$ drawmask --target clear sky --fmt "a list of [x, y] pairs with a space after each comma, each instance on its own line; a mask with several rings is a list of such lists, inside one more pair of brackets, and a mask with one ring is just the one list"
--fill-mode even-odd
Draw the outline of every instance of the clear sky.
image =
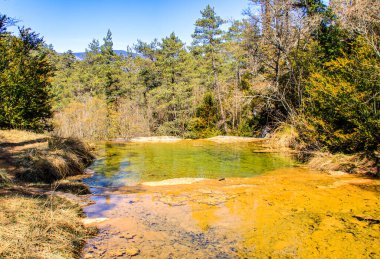
[[106, 35], [107, 29], [111, 29], [113, 35], [114, 49], [125, 49], [129, 45], [136, 43], [137, 39], [149, 42], [156, 38], [161, 39], [174, 31], [180, 38], [188, 44], [192, 43], [191, 34], [193, 33], [195, 20], [200, 17], [200, 11], [208, 4], [215, 7], [216, 13], [225, 19], [237, 19], [242, 17], [242, 11], [248, 7], [248, 0], [0, 0], [0, 13], [20, 20], [19, 25], [24, 25], [31, 28], [42, 35], [48, 44], [53, 44], [55, 50], [61, 53], [70, 49], [76, 52], [84, 51], [93, 38], [98, 39], [102, 42], [102, 38]]

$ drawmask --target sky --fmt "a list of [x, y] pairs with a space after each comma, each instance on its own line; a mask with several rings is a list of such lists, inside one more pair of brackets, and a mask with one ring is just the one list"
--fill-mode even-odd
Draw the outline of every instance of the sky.
[[[119, 0], [0, 0], [0, 13], [19, 20], [18, 26], [29, 27], [44, 37], [46, 43], [53, 45], [55, 50], [59, 52], [70, 50], [77, 52], [82, 52], [94, 38], [101, 42], [109, 28], [112, 33], [114, 49], [123, 50], [137, 42], [137, 39], [150, 43], [154, 38], [160, 39], [169, 35], [173, 31], [183, 41], [189, 45], [192, 41], [191, 35], [194, 31], [194, 22], [201, 16], [200, 11], [209, 4], [214, 7], [217, 14], [225, 19], [238, 19], [243, 17], [242, 11], [249, 6], [249, 0]], [[16, 27], [8, 30], [16, 31]]]

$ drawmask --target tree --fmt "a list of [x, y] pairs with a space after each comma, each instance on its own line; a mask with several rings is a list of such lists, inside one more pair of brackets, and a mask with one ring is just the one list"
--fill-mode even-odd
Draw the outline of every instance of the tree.
[[7, 27], [9, 27], [14, 25], [18, 22], [16, 20], [0, 13], [0, 35], [6, 34], [7, 32]]
[[221, 93], [221, 89], [220, 85], [218, 81], [219, 67], [220, 67], [219, 63], [220, 47], [221, 47], [223, 31], [220, 27], [224, 22], [220, 17], [216, 15], [214, 8], [211, 8], [209, 4], [201, 13], [202, 18], [198, 19], [195, 24], [195, 31], [192, 36], [194, 39], [193, 46], [201, 46], [201, 51], [206, 55], [206, 59], [210, 60], [209, 65], [212, 74], [214, 78], [213, 81], [213, 88], [216, 90], [219, 107], [219, 111], [222, 118], [222, 122], [224, 130], [224, 133], [228, 131], [225, 114], [223, 106]]
[[320, 68], [309, 77], [309, 81], [307, 85], [306, 114], [306, 119], [313, 128], [311, 132], [306, 132], [302, 129], [299, 129], [307, 139], [306, 143], [312, 144], [313, 142], [309, 139], [314, 139], [323, 147], [327, 147], [330, 151], [350, 153], [361, 151], [372, 151], [377, 149], [380, 142], [380, 122], [379, 118], [380, 98], [380, 71], [376, 54], [372, 50], [371, 46], [367, 45], [364, 38], [359, 37], [353, 44], [353, 53], [349, 56], [347, 55], [325, 63], [324, 68]]
[[108, 29], [106, 37], [103, 38], [103, 45], [100, 47], [101, 51], [102, 54], [108, 56], [112, 56], [114, 55], [113, 48], [112, 34], [110, 30], [111, 29]]
[[354, 34], [361, 35], [376, 54], [379, 59], [380, 57], [380, 17], [379, 13], [380, 5], [379, 1], [373, 0], [343, 1], [345, 0], [331, 0], [331, 6], [337, 16], [338, 16], [340, 24], [343, 28]]
[[48, 50], [44, 48], [43, 39], [36, 33], [31, 31], [30, 28], [19, 28], [19, 37], [9, 34], [3, 29], [0, 35], [0, 54], [1, 58], [0, 71], [0, 128], [16, 128], [36, 130], [42, 130], [49, 127], [48, 119], [51, 117], [50, 86], [50, 79], [52, 75], [53, 69], [48, 60]]
[[[91, 43], [88, 45], [88, 49], [86, 49], [86, 53], [97, 54], [101, 53], [100, 52], [100, 45], [98, 40], [97, 39], [93, 39]], [[111, 47], [112, 49], [112, 44]]]
[[194, 64], [191, 56], [186, 50], [183, 42], [173, 33], [169, 37], [163, 38], [159, 44], [155, 56], [154, 66], [159, 84], [160, 85], [153, 89], [149, 93], [150, 105], [157, 124], [158, 124], [157, 131], [163, 134], [167, 134], [184, 136], [187, 130], [187, 124], [193, 114], [192, 103], [192, 69]]

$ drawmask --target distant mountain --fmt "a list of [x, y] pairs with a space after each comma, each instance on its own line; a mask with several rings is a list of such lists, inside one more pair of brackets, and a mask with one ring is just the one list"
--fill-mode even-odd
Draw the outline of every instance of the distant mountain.
[[[75, 52], [73, 53], [78, 60], [84, 60], [86, 53], [84, 52]], [[114, 50], [114, 53], [118, 55], [125, 56], [129, 55], [128, 54], [128, 52], [124, 50]], [[133, 58], [134, 57], [139, 56], [138, 54], [134, 53], [132, 53]]]

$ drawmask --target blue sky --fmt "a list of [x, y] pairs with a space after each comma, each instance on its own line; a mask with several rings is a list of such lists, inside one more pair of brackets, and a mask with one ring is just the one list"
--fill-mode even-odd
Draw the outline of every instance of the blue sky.
[[200, 17], [200, 11], [208, 4], [215, 7], [215, 11], [224, 19], [237, 19], [242, 17], [242, 11], [248, 7], [248, 0], [128, 0], [0, 0], [0, 12], [14, 18], [20, 20], [19, 25], [24, 25], [43, 35], [47, 43], [51, 43], [59, 53], [70, 49], [75, 52], [84, 51], [90, 41], [95, 38], [101, 41], [110, 27], [113, 35], [114, 49], [125, 49], [129, 45], [136, 43], [137, 39], [149, 42], [156, 38], [161, 39], [174, 31], [180, 38], [188, 44], [192, 42], [191, 35], [194, 30], [194, 21]]

